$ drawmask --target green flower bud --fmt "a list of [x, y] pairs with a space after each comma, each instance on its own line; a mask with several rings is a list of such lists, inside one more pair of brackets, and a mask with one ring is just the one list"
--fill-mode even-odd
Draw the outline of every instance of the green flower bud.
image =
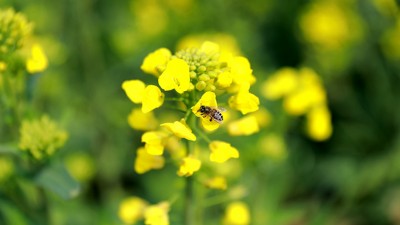
[[198, 91], [201, 91], [205, 89], [207, 85], [206, 82], [202, 81], [199, 81], [195, 86]]

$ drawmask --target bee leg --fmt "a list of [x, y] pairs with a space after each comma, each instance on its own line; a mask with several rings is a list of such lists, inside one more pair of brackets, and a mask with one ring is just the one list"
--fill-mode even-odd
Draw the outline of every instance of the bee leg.
[[209, 121], [212, 122], [212, 118], [211, 116]]

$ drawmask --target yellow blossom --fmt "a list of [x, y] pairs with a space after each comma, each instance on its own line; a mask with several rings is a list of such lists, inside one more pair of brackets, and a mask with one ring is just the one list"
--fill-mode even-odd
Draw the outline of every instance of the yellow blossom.
[[231, 69], [232, 78], [234, 83], [240, 86], [244, 84], [249, 84], [249, 85], [253, 84], [256, 80], [252, 73], [252, 69], [251, 68], [250, 63], [247, 58], [239, 56], [235, 57], [233, 57], [229, 62], [228, 60], [228, 65]]
[[210, 92], [205, 92], [197, 103], [192, 107], [192, 111], [196, 116], [201, 118], [201, 121], [204, 128], [209, 131], [212, 131], [218, 128], [220, 124], [217, 121], [213, 120], [210, 121], [210, 117], [206, 115], [201, 115], [201, 113], [199, 110], [201, 106], [205, 106], [214, 108], [218, 108], [215, 94], [216, 93], [208, 91]]
[[24, 151], [28, 150], [32, 154], [34, 158], [39, 159], [49, 156], [53, 155], [59, 148], [63, 146], [68, 137], [67, 132], [58, 127], [58, 125], [46, 116], [42, 116], [40, 120], [29, 121], [25, 120], [22, 123], [20, 130], [20, 135], [19, 148]]
[[299, 71], [298, 84], [297, 88], [290, 93], [284, 100], [283, 104], [285, 109], [289, 114], [294, 115], [301, 115], [305, 113], [314, 105], [322, 104], [326, 102], [326, 95], [325, 91], [322, 86], [321, 82], [318, 76], [312, 69], [307, 68], [303, 68]]
[[250, 135], [255, 133], [259, 131], [259, 125], [255, 116], [253, 115], [248, 115], [236, 121], [229, 123], [228, 127], [228, 131], [230, 135], [235, 136], [246, 135]]
[[264, 108], [260, 108], [260, 109], [252, 114], [256, 119], [259, 126], [262, 127], [268, 126], [271, 122], [271, 117], [272, 117], [268, 110]]
[[201, 166], [201, 161], [192, 156], [184, 157], [179, 168], [179, 171], [176, 173], [180, 176], [185, 176], [187, 177], [193, 175], [193, 173], [199, 170]]
[[158, 126], [158, 122], [156, 118], [155, 117], [153, 112], [143, 113], [141, 109], [132, 109], [132, 110], [128, 117], [128, 123], [133, 129], [146, 131], [147, 130], [153, 130]]
[[140, 147], [137, 151], [137, 155], [135, 160], [134, 167], [135, 171], [139, 174], [142, 174], [148, 172], [149, 170], [156, 169], [161, 169], [164, 165], [165, 160], [162, 156], [149, 154], [143, 147]]
[[279, 70], [274, 74], [263, 84], [262, 93], [267, 99], [275, 100], [285, 96], [294, 91], [298, 84], [297, 72], [295, 69], [286, 67]]
[[42, 48], [39, 44], [34, 44], [31, 49], [31, 54], [29, 58], [27, 59], [26, 66], [28, 72], [33, 74], [34, 73], [42, 72], [43, 71], [47, 68], [48, 64], [48, 60]]
[[190, 88], [190, 83], [189, 66], [184, 60], [176, 58], [169, 61], [165, 70], [160, 76], [158, 80], [160, 86], [163, 90], [167, 91], [175, 89], [179, 94], [181, 94], [186, 91]]
[[170, 131], [176, 135], [178, 137], [188, 139], [186, 140], [196, 141], [196, 137], [192, 132], [192, 131], [189, 127], [184, 120], [180, 120], [182, 121], [176, 121], [173, 123], [164, 123], [159, 126], [165, 127]]
[[230, 72], [229, 72], [226, 71], [219, 74], [217, 79], [216, 84], [219, 89], [223, 89], [228, 88], [231, 84], [233, 80], [232, 76]]
[[317, 106], [312, 108], [307, 114], [307, 131], [309, 136], [313, 139], [317, 141], [323, 141], [327, 139], [331, 136], [332, 132], [331, 116], [329, 111], [327, 107], [324, 105], [320, 106]]
[[138, 104], [142, 102], [143, 95], [145, 87], [145, 85], [142, 81], [138, 80], [127, 80], [129, 81], [125, 81], [122, 83], [122, 87], [129, 99], [134, 103]]
[[158, 77], [165, 69], [168, 61], [170, 60], [171, 54], [170, 50], [169, 50], [165, 48], [161, 48], [146, 56], [141, 66], [142, 70], [147, 73], [152, 74]]
[[219, 163], [222, 163], [231, 158], [239, 158], [239, 153], [237, 149], [233, 147], [228, 143], [220, 141], [212, 141], [209, 145], [210, 151], [211, 149], [210, 159], [211, 161]]
[[170, 206], [168, 202], [161, 202], [160, 204], [148, 206], [145, 210], [144, 214], [145, 220], [145, 224], [148, 225], [169, 225], [169, 218], [168, 213]]
[[218, 44], [213, 42], [207, 41], [206, 41], [201, 45], [200, 49], [201, 51], [209, 55], [215, 54], [216, 53], [220, 51], [220, 48]]
[[164, 150], [164, 145], [166, 136], [165, 133], [158, 131], [148, 131], [150, 132], [145, 132], [142, 136], [141, 140], [145, 143], [145, 149], [149, 155], [162, 155]]
[[120, 219], [126, 224], [134, 224], [139, 220], [143, 218], [143, 215], [146, 207], [148, 203], [142, 199], [137, 197], [130, 197], [125, 199], [120, 203], [119, 210], [118, 214]]
[[216, 176], [212, 178], [207, 180], [205, 183], [205, 186], [212, 189], [225, 190], [227, 189], [227, 182], [225, 178], [226, 177], [220, 176]]
[[164, 95], [158, 87], [154, 85], [149, 85], [147, 86], [146, 86], [143, 92], [142, 105], [142, 111], [143, 113], [147, 113], [151, 111], [156, 108], [160, 107], [163, 104], [164, 100]]
[[243, 85], [242, 86], [237, 94], [229, 98], [229, 106], [234, 109], [238, 110], [242, 112], [242, 114], [248, 114], [246, 113], [257, 111], [260, 103], [258, 97], [253, 94], [252, 95], [249, 91], [250, 86], [247, 84]]
[[250, 215], [248, 207], [244, 202], [237, 201], [229, 204], [226, 209], [225, 215], [223, 221], [223, 225], [246, 225], [250, 224]]

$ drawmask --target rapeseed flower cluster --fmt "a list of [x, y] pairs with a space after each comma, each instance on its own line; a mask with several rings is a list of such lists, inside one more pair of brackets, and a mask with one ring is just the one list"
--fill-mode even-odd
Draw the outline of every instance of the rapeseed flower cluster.
[[[198, 47], [191, 47], [180, 49], [174, 55], [169, 49], [163, 48], [158, 49], [146, 56], [141, 66], [144, 72], [155, 77], [155, 83], [147, 84], [140, 79], [123, 81], [122, 88], [129, 99], [136, 104], [141, 104], [141, 109], [135, 108], [128, 117], [128, 123], [132, 128], [143, 131], [141, 141], [145, 144], [137, 149], [134, 169], [137, 173], [142, 174], [154, 169], [161, 169], [165, 164], [165, 150], [178, 167], [177, 176], [188, 177], [201, 170], [202, 164], [223, 163], [232, 158], [239, 158], [239, 151], [226, 140], [213, 140], [211, 133], [224, 126], [225, 119], [235, 112], [246, 116], [231, 123], [227, 129], [232, 136], [243, 135], [248, 135], [258, 132], [260, 126], [256, 114], [259, 108], [259, 98], [250, 91], [251, 86], [256, 82], [250, 63], [247, 58], [223, 51], [217, 43], [206, 41]], [[206, 187], [223, 190], [227, 188], [226, 180], [220, 176], [203, 180]], [[164, 118], [157, 116], [158, 109], [175, 110], [175, 119], [162, 122]], [[160, 214], [159, 218], [165, 219], [164, 214], [167, 210], [159, 207], [140, 215]], [[209, 152], [205, 155], [201, 141], [208, 145]], [[165, 224], [150, 222], [154, 220], [145, 218], [145, 224]], [[248, 131], [241, 132], [249, 126], [252, 128]], [[228, 112], [223, 108], [229, 108]], [[180, 143], [183, 138], [184, 144]]]
[[302, 68], [297, 70], [292, 68], [282, 68], [272, 75], [263, 85], [263, 96], [271, 100], [283, 99], [283, 106], [286, 112], [290, 115], [297, 116], [306, 115], [307, 121], [306, 129], [309, 136], [313, 139], [319, 141], [323, 141], [327, 139], [331, 136], [332, 132], [331, 115], [327, 105], [327, 99], [326, 92], [318, 75], [310, 68]]
[[43, 159], [52, 155], [60, 148], [64, 145], [68, 137], [67, 132], [62, 129], [53, 121], [48, 118], [48, 116], [42, 116], [40, 119], [31, 121], [27, 120], [23, 120], [20, 130], [20, 135], [19, 148], [24, 151], [28, 151], [35, 159], [39, 160]]
[[165, 202], [161, 202], [157, 204], [151, 205], [146, 201], [138, 197], [135, 196], [124, 199], [121, 203], [119, 209], [119, 216], [122, 221], [126, 224], [135, 224], [137, 221], [144, 220], [146, 225], [169, 225], [169, 219], [168, 212], [170, 207], [169, 203]]

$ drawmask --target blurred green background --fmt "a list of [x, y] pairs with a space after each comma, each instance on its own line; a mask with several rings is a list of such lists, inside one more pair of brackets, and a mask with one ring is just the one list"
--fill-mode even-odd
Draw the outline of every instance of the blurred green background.
[[[75, 163], [72, 167], [83, 174], [80, 195], [66, 201], [54, 194], [49, 194], [49, 224], [122, 224], [118, 217], [118, 205], [125, 196], [137, 195], [154, 202], [170, 198], [183, 184], [171, 164], [162, 171], [155, 171], [139, 176], [133, 170], [135, 151], [140, 144], [140, 133], [130, 129], [126, 119], [133, 106], [121, 88], [121, 82], [130, 79], [151, 79], [139, 70], [145, 55], [162, 46], [174, 50], [181, 39], [189, 35], [208, 35], [223, 34], [232, 36], [251, 63], [257, 82], [251, 91], [260, 97], [261, 104], [272, 114], [271, 124], [253, 136], [235, 138], [232, 142], [240, 151], [241, 157], [231, 171], [241, 170], [232, 187], [246, 186], [245, 201], [249, 203], [252, 224], [292, 225], [297, 224], [400, 224], [400, 19], [399, 2], [392, 0], [351, 0], [325, 1], [310, 0], [288, 1], [260, 0], [241, 1], [216, 0], [212, 1], [200, 0], [58, 0], [1, 0], [1, 9], [11, 7], [23, 13], [34, 25], [34, 33], [48, 56], [50, 66], [43, 73], [30, 77], [27, 82], [31, 88], [29, 100], [36, 112], [43, 112], [59, 122], [69, 133], [68, 141], [58, 154], [57, 158]], [[321, 78], [327, 93], [329, 109], [332, 117], [333, 134], [327, 141], [313, 141], [304, 132], [304, 117], [288, 116], [282, 108], [282, 102], [268, 100], [261, 95], [262, 85], [269, 76], [282, 67], [300, 68], [304, 66], [313, 68]], [[0, 224], [41, 224], [30, 219], [30, 214], [11, 204], [5, 193], [0, 190]], [[284, 156], [272, 156], [249, 144], [257, 142], [271, 134], [276, 134], [284, 140]], [[223, 206], [210, 206], [205, 224], [218, 224], [223, 213]], [[171, 224], [180, 224], [176, 214], [171, 213]], [[4, 130], [0, 137], [1, 144], [9, 142]]]

